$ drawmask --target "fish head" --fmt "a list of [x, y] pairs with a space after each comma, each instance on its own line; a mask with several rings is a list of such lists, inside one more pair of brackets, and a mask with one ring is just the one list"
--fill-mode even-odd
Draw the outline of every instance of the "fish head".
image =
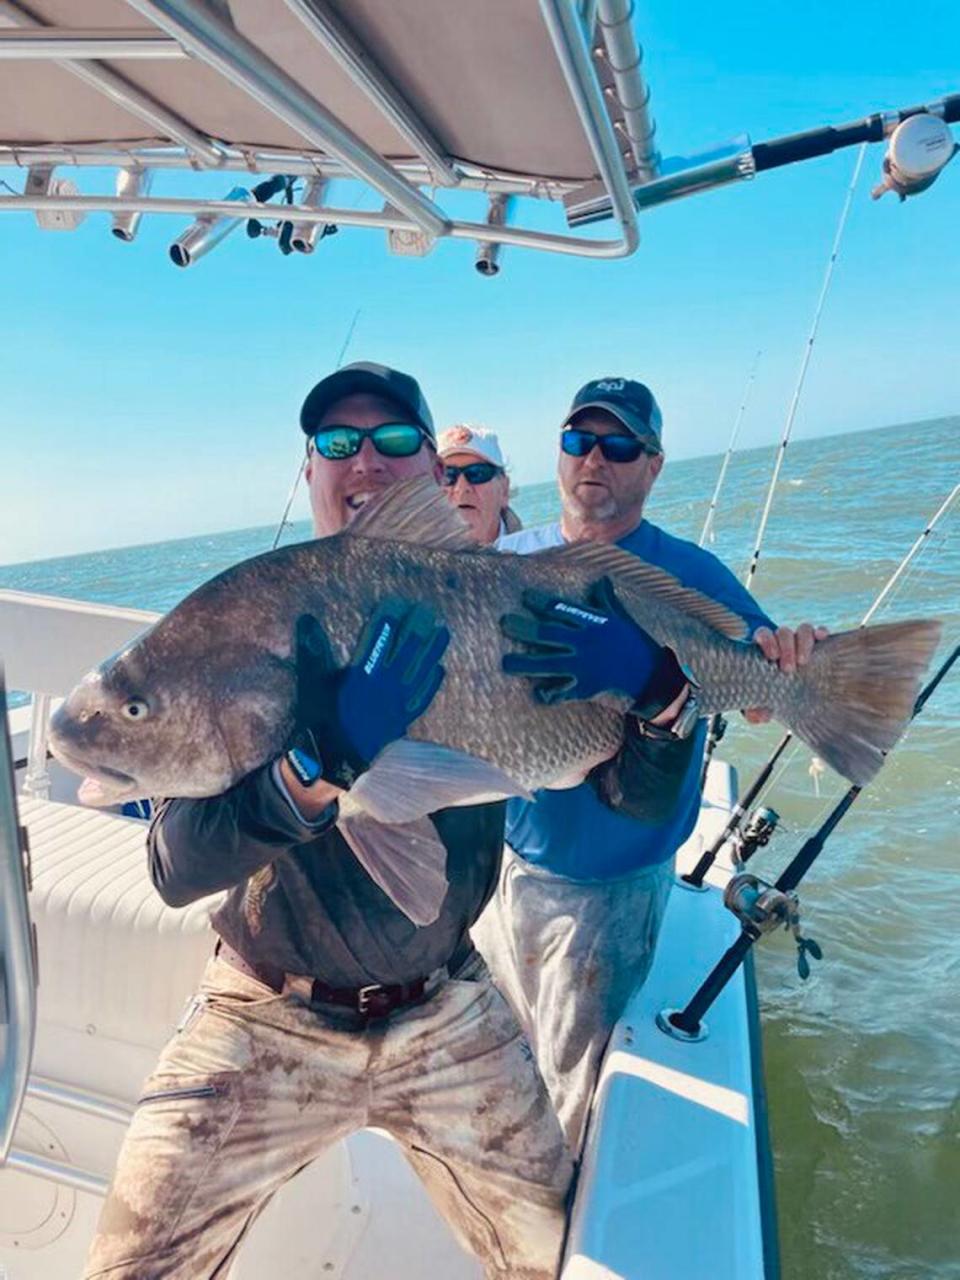
[[139, 641], [93, 670], [74, 688], [51, 718], [50, 747], [56, 759], [85, 778], [78, 797], [87, 804], [108, 805], [143, 797], [203, 797], [221, 794], [260, 765], [280, 754], [292, 731], [295, 673], [292, 661], [250, 641], [207, 637], [205, 646], [177, 643], [176, 610]]

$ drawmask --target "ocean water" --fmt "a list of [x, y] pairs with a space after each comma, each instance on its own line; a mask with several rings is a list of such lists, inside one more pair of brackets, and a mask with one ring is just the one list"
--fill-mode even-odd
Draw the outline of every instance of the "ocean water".
[[[799, 981], [790, 939], [778, 934], [762, 943], [757, 956], [785, 1280], [960, 1280], [960, 685], [960, 670], [945, 681], [886, 766], [837, 830], [801, 890], [804, 925], [825, 951], [808, 983]], [[836, 629], [856, 625], [934, 511], [960, 478], [960, 417], [792, 444], [788, 451], [754, 588], [770, 614], [791, 626], [807, 618]], [[247, 530], [0, 568], [0, 587], [162, 610], [223, 567], [269, 548], [274, 529]], [[928, 543], [877, 621], [932, 614], [946, 623], [940, 658], [960, 640], [960, 503]], [[778, 773], [766, 798], [783, 816], [774, 842], [755, 859], [754, 870], [772, 880], [845, 787], [835, 776], [811, 777], [809, 753], [801, 747]], [[775, 451], [771, 448], [740, 453], [731, 463], [711, 548], [738, 573], [748, 560]], [[698, 537], [721, 460], [711, 458], [667, 464], [649, 504], [648, 517], [680, 536]], [[776, 726], [752, 727], [734, 716], [720, 753], [736, 764], [745, 785], [781, 736]], [[558, 504], [553, 483], [521, 488], [514, 504], [527, 524], [555, 517]], [[310, 536], [302, 523], [287, 530], [286, 542]]]

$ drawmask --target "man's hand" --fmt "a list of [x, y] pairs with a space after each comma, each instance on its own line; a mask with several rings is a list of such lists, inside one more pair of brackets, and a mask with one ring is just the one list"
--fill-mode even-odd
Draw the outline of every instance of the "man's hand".
[[527, 653], [507, 653], [502, 660], [503, 672], [533, 679], [533, 697], [546, 705], [567, 700], [585, 700], [604, 692], [620, 692], [644, 704], [644, 715], [658, 714], [678, 697], [687, 683], [670, 651], [663, 648], [627, 614], [618, 601], [609, 579], [604, 578], [591, 588], [586, 606], [533, 590], [524, 591], [523, 602], [528, 614], [507, 614], [500, 619], [503, 634], [527, 646]]
[[449, 632], [427, 606], [389, 598], [375, 610], [361, 636], [349, 665], [337, 669], [324, 628], [316, 618], [307, 614], [298, 619], [296, 639], [297, 685], [297, 745], [320, 763], [323, 782], [347, 789], [389, 743], [403, 736], [410, 725], [426, 710], [439, 688], [445, 674], [441, 659], [449, 642]]
[[[788, 627], [778, 627], [775, 632], [766, 626], [758, 628], [753, 638], [768, 660], [777, 662], [783, 673], [791, 673], [808, 662], [816, 643], [829, 635], [828, 628], [804, 622], [795, 631]], [[768, 722], [772, 717], [771, 710], [762, 707], [743, 710], [743, 714], [750, 723], [759, 724]]]

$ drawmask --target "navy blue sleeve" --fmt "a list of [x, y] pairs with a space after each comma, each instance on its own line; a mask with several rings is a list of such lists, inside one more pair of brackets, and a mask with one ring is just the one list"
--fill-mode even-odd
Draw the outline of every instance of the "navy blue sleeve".
[[744, 619], [748, 627], [748, 639], [761, 625], [775, 629], [775, 624], [729, 568], [710, 552], [688, 541], [676, 538], [657, 528], [653, 533], [656, 562], [679, 578], [681, 582], [724, 605]]
[[777, 625], [763, 610], [754, 598], [723, 563], [709, 552], [704, 551], [703, 555], [711, 561], [710, 569], [711, 585], [703, 591], [717, 601], [726, 605], [748, 624], [750, 639], [759, 627], [768, 627], [775, 630]]

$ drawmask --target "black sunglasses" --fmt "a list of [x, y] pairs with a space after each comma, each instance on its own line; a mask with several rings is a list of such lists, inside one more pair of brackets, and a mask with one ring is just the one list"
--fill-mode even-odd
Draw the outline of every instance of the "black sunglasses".
[[459, 477], [463, 475], [469, 484], [474, 486], [488, 483], [497, 476], [503, 473], [503, 469], [490, 462], [479, 461], [462, 466], [445, 465], [442, 484], [446, 487], [452, 487], [456, 484]]
[[332, 425], [323, 427], [310, 436], [310, 440], [317, 453], [329, 460], [343, 460], [355, 456], [361, 449], [364, 439], [369, 438], [377, 452], [386, 457], [411, 457], [421, 449], [426, 434], [419, 426], [409, 423], [385, 423], [372, 428], [366, 428], [344, 425]]
[[561, 434], [561, 448], [564, 453], [576, 457], [585, 457], [598, 445], [605, 460], [615, 462], [633, 462], [643, 454], [655, 455], [660, 451], [649, 446], [633, 435], [600, 435], [584, 430], [570, 427], [563, 430]]

